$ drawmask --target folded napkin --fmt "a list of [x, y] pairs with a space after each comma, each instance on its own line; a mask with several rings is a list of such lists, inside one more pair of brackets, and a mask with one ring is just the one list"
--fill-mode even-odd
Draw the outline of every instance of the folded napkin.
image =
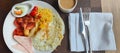
[[[90, 41], [91, 47], [93, 51], [110, 50], [116, 50], [116, 46], [115, 42], [114, 35], [112, 28], [113, 24], [113, 17], [111, 13], [90, 13], [89, 15], [90, 23], [88, 27], [89, 31]], [[71, 51], [76, 51], [76, 52], [80, 51], [84, 51], [84, 46], [82, 38], [82, 36], [79, 32], [80, 25], [79, 27], [78, 23], [79, 25], [79, 14], [77, 13], [70, 13], [69, 16], [69, 26], [70, 32], [69, 30], [70, 36], [69, 35], [70, 41], [70, 47]]]

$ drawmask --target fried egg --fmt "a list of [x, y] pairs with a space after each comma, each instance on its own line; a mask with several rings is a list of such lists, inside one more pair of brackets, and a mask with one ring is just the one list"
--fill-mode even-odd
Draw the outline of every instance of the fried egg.
[[[47, 30], [49, 31], [47, 32], [46, 33], [44, 29], [43, 29], [36, 31], [37, 27], [37, 26], [33, 29], [31, 31], [32, 37], [32, 41], [34, 48], [40, 51], [54, 51], [57, 47], [61, 45], [61, 42], [64, 36], [63, 37], [64, 31], [64, 25], [62, 19], [57, 17], [58, 16], [54, 16], [53, 19], [53, 21], [49, 23], [49, 26]], [[46, 36], [47, 36], [47, 37], [46, 38]]]

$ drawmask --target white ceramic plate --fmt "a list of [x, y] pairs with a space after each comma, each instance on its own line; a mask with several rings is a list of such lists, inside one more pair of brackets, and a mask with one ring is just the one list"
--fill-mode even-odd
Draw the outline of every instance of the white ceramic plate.
[[[6, 44], [10, 50], [14, 53], [21, 53], [21, 51], [15, 49], [11, 46], [17, 43], [13, 38], [12, 35], [13, 37], [13, 32], [15, 28], [14, 24], [13, 23], [15, 18], [11, 13], [11, 11], [10, 11], [7, 16], [4, 23], [3, 30], [3, 36]], [[34, 5], [41, 6], [42, 7], [51, 9], [55, 15], [56, 14], [60, 19], [60, 17], [57, 11], [49, 4], [45, 2], [41, 1], [26, 1], [21, 3], [30, 3]], [[35, 51], [35, 53], [41, 53], [39, 51]], [[49, 53], [51, 52], [46, 52]], [[64, 34], [64, 31], [63, 32]]]

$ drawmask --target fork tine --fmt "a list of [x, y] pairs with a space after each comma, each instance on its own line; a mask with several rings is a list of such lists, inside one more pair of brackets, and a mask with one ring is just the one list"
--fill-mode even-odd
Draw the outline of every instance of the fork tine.
[[83, 15], [84, 19], [83, 17], [84, 21], [90, 20], [89, 19], [89, 13], [84, 13]]

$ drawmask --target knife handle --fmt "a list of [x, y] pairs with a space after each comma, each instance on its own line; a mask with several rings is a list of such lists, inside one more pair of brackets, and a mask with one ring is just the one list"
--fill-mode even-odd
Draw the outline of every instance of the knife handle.
[[80, 34], [82, 35], [82, 38], [85, 50], [85, 53], [89, 53], [88, 46], [88, 41], [85, 33]]

